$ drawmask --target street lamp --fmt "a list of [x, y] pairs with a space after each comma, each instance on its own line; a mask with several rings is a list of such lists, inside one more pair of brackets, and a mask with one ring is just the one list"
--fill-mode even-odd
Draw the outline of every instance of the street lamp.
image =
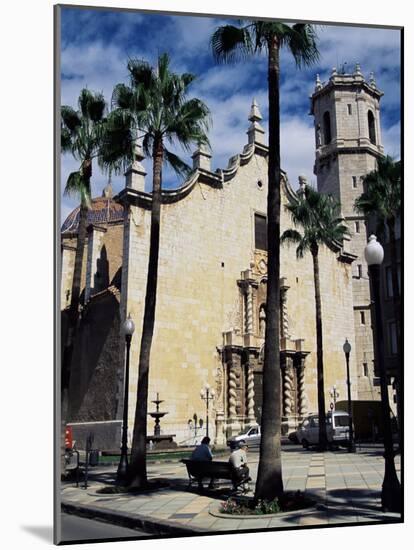
[[127, 319], [123, 322], [122, 331], [125, 337], [126, 347], [126, 364], [125, 369], [124, 392], [123, 420], [122, 429], [122, 433], [121, 456], [117, 471], [117, 478], [116, 480], [118, 484], [123, 484], [127, 482], [128, 474], [128, 448], [127, 444], [128, 430], [128, 403], [129, 381], [130, 346], [135, 327], [135, 326], [129, 314]]
[[215, 393], [214, 389], [211, 389], [210, 384], [206, 383], [200, 392], [200, 396], [206, 403], [206, 435], [208, 438], [209, 434], [209, 402], [213, 400], [215, 395]]
[[336, 401], [340, 394], [335, 385], [331, 388], [330, 395], [333, 400], [333, 401], [331, 404], [331, 408], [334, 412], [336, 409]]
[[395, 469], [389, 401], [387, 383], [387, 378], [384, 360], [384, 341], [380, 293], [380, 267], [384, 257], [384, 252], [382, 247], [375, 235], [370, 235], [368, 244], [365, 248], [365, 257], [368, 267], [373, 303], [374, 322], [373, 326], [375, 330], [375, 357], [377, 364], [380, 377], [381, 401], [383, 420], [384, 446], [385, 471], [382, 487], [381, 497], [382, 507], [384, 511], [396, 512], [401, 512], [401, 487]]
[[349, 367], [349, 358], [351, 350], [351, 345], [346, 337], [346, 339], [343, 348], [346, 360], [347, 380], [347, 386], [348, 408], [349, 435], [348, 452], [355, 452], [354, 436], [353, 431], [352, 415], [351, 392], [351, 385]]

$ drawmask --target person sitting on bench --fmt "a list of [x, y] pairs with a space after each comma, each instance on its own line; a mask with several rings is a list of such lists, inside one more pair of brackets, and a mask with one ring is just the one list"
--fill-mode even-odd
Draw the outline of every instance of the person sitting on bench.
[[[214, 459], [209, 446], [210, 440], [211, 439], [207, 436], [202, 439], [202, 440], [200, 445], [196, 446], [191, 456], [191, 460], [198, 461], [211, 461]], [[209, 488], [214, 488], [215, 484], [214, 483], [214, 478], [210, 478]], [[202, 478], [198, 478], [198, 485], [200, 489], [203, 489]]]
[[213, 460], [213, 456], [210, 449], [209, 445], [210, 441], [210, 438], [206, 436], [202, 440], [200, 445], [196, 446], [191, 455], [191, 460], [200, 461], [209, 461]]
[[233, 483], [235, 487], [236, 487], [242, 484], [243, 486], [243, 491], [245, 492], [249, 491], [249, 482], [251, 478], [249, 476], [249, 469], [247, 465], [247, 451], [248, 447], [245, 441], [243, 440], [239, 442], [238, 447], [232, 453], [229, 458], [229, 462], [232, 467], [233, 471]]

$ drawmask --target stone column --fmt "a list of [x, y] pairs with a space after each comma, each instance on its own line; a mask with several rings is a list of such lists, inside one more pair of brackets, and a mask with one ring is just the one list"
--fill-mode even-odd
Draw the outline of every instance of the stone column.
[[237, 375], [236, 371], [237, 365], [234, 365], [232, 362], [227, 363], [228, 381], [228, 424], [227, 428], [231, 435], [236, 435], [240, 432], [241, 426], [239, 421], [237, 408], [238, 402], [238, 398], [237, 391], [238, 387], [237, 380]]
[[289, 327], [287, 307], [287, 291], [290, 287], [286, 283], [286, 278], [282, 277], [280, 280], [280, 291], [281, 313], [281, 338], [290, 338], [289, 331]]
[[293, 399], [292, 397], [294, 376], [292, 362], [292, 358], [286, 357], [282, 370], [283, 404], [283, 416], [287, 417], [291, 416], [292, 412]]
[[221, 446], [226, 444], [225, 429], [224, 431], [225, 421], [225, 416], [223, 411], [217, 411], [216, 414], [215, 425], [216, 423], [216, 433], [214, 442], [216, 446], [217, 445]]
[[251, 284], [247, 283], [246, 294], [246, 331], [249, 335], [253, 333], [253, 297], [252, 288]]
[[222, 363], [222, 350], [218, 348], [219, 358], [220, 363], [218, 365], [216, 371], [215, 379], [216, 385], [216, 394], [215, 403], [216, 407], [215, 424], [216, 428], [215, 433], [214, 445], [226, 445], [225, 428], [225, 414], [224, 409], [225, 405], [224, 398], [224, 367]]
[[247, 366], [247, 415], [249, 424], [255, 424], [256, 422], [255, 414], [254, 410], [255, 404], [254, 395], [255, 397], [254, 390], [254, 365], [250, 363]]
[[106, 232], [106, 228], [90, 224], [87, 229], [88, 236], [87, 255], [86, 275], [85, 294], [85, 303], [87, 303], [94, 292], [94, 286], [93, 277], [97, 269], [97, 261], [100, 255], [104, 233]]
[[70, 305], [72, 284], [73, 278], [74, 264], [76, 251], [76, 247], [63, 243], [62, 246], [61, 277], [61, 309], [64, 309]]
[[305, 393], [304, 378], [304, 371], [305, 367], [304, 362], [304, 358], [301, 358], [299, 365], [297, 367], [297, 377], [298, 399], [298, 412], [300, 416], [306, 415], [307, 411], [307, 401]]
[[228, 393], [229, 415], [230, 419], [233, 420], [237, 417], [237, 379], [235, 371], [232, 367], [231, 362], [228, 366], [229, 374]]

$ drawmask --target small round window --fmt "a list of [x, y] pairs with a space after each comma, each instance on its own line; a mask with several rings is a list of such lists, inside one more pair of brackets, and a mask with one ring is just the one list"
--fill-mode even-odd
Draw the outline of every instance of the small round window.
[[260, 180], [258, 180], [257, 185], [259, 189], [262, 189], [263, 187], [263, 182]]

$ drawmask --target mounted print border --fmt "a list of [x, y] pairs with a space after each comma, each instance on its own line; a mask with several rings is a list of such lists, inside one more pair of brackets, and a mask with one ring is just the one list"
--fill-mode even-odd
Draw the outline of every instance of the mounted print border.
[[403, 522], [403, 326], [402, 89], [402, 28], [394, 27], [201, 14], [55, 5], [56, 207], [55, 544], [236, 533]]

